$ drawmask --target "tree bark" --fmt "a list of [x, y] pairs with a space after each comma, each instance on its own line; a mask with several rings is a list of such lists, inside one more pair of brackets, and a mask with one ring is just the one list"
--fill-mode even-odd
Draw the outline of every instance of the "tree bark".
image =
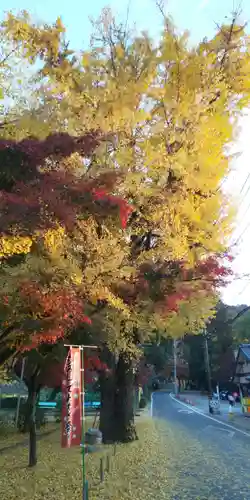
[[135, 426], [134, 417], [134, 381], [133, 360], [128, 357], [125, 353], [120, 353], [119, 360], [116, 369], [116, 388], [114, 414], [114, 421], [115, 441], [126, 443], [138, 439]]
[[107, 444], [115, 442], [114, 429], [114, 419], [115, 389], [115, 383], [114, 374], [106, 375], [105, 373], [101, 373], [99, 378], [100, 382], [101, 398], [100, 421], [100, 430], [102, 434], [103, 443]]
[[101, 403], [100, 418], [100, 429], [102, 433], [103, 442], [107, 444], [114, 442], [130, 442], [138, 439], [135, 427], [134, 418], [134, 384], [135, 378], [133, 368], [133, 361], [127, 357], [125, 353], [121, 353], [117, 364], [113, 363], [113, 369], [111, 374], [100, 374]]

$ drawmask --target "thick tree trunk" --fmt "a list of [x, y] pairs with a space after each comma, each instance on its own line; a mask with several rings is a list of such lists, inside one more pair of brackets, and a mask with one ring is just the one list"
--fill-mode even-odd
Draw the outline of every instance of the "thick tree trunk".
[[113, 363], [113, 368], [112, 373], [108, 375], [104, 374], [100, 374], [101, 401], [100, 420], [100, 429], [102, 433], [103, 441], [106, 444], [114, 442], [127, 442], [134, 441], [137, 437], [134, 421], [134, 382], [133, 361], [127, 357], [125, 353], [120, 355], [117, 364]]
[[115, 383], [114, 374], [107, 375], [104, 373], [100, 375], [101, 404], [100, 415], [100, 430], [102, 434], [103, 441], [106, 445], [115, 441], [114, 430], [114, 414], [115, 392]]
[[133, 361], [124, 354], [120, 354], [118, 363], [116, 369], [116, 392], [115, 397], [114, 420], [115, 440], [119, 442], [130, 442], [138, 439], [135, 427], [134, 418], [134, 382]]

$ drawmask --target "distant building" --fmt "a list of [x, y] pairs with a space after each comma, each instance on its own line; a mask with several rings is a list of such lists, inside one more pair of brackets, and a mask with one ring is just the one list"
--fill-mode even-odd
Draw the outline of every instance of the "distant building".
[[235, 382], [239, 386], [241, 394], [241, 402], [243, 411], [246, 416], [250, 416], [250, 344], [240, 344], [237, 355], [236, 362], [235, 373], [233, 378], [233, 382]]
[[236, 361], [235, 371], [233, 379], [235, 383], [239, 384], [240, 385], [249, 385], [250, 387], [250, 344], [240, 344], [237, 354]]

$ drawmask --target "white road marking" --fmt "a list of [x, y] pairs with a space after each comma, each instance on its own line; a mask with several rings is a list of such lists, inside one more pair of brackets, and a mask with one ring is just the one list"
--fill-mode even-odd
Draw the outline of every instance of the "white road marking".
[[[192, 408], [193, 412], [194, 412], [221, 425], [239, 433], [240, 433], [250, 438], [250, 433], [241, 430], [234, 426], [223, 422], [209, 415], [207, 415], [201, 411], [200, 411], [196, 408]], [[178, 403], [189, 409], [191, 407], [190, 406], [183, 402], [177, 399], [170, 393], [170, 395], [171, 399], [177, 403]]]
[[192, 414], [193, 412], [194, 411], [186, 410], [178, 410], [179, 413]]
[[218, 427], [213, 425], [209, 425], [203, 430], [212, 430], [213, 432], [215, 431], [219, 431], [226, 432], [229, 436], [230, 437], [232, 438], [234, 436], [235, 432], [235, 431], [230, 430], [220, 427]]

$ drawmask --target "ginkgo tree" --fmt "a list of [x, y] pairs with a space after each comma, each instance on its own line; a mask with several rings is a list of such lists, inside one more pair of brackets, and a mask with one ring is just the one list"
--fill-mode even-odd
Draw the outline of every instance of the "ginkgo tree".
[[[9, 13], [2, 25], [2, 34], [31, 65], [40, 60], [40, 70], [36, 80], [37, 103], [33, 113], [26, 109], [13, 125], [6, 120], [3, 128], [4, 140], [1, 147], [3, 173], [1, 183], [1, 252], [4, 264], [1, 270], [2, 315], [5, 325], [2, 335], [4, 346], [10, 339], [16, 345], [53, 341], [66, 336], [81, 322], [91, 322], [91, 311], [96, 313], [102, 327], [100, 338], [116, 356], [114, 391], [120, 399], [115, 401], [114, 410], [119, 417], [119, 439], [128, 440], [134, 437], [130, 392], [133, 380], [133, 360], [138, 345], [160, 325], [165, 335], [181, 336], [194, 329], [199, 331], [212, 314], [217, 284], [229, 277], [222, 261], [227, 251], [232, 219], [231, 203], [219, 186], [230, 169], [230, 156], [227, 147], [233, 139], [238, 117], [249, 100], [249, 61], [247, 55], [249, 39], [234, 18], [230, 26], [222, 26], [214, 38], [190, 48], [187, 34], [179, 36], [169, 20], [165, 20], [160, 40], [156, 43], [146, 34], [130, 34], [114, 20], [109, 10], [105, 10], [93, 28], [93, 37], [88, 51], [74, 54], [66, 42], [66, 31], [59, 19], [54, 26], [36, 26], [26, 12], [18, 17]], [[32, 129], [37, 136], [30, 139]]]

